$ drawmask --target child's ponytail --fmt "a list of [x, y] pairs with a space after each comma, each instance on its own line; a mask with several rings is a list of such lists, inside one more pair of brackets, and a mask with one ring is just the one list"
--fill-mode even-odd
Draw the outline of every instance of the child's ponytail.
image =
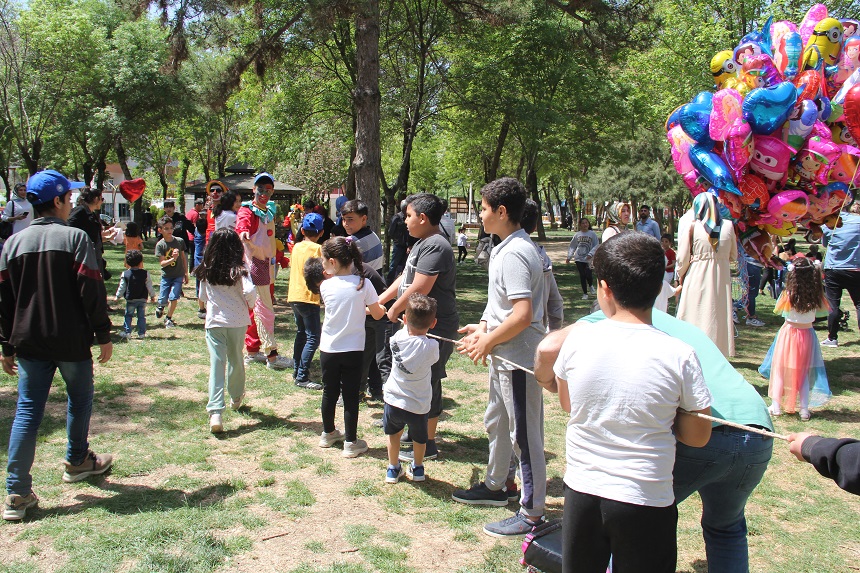
[[362, 255], [355, 240], [351, 238], [347, 240], [351, 257], [357, 273], [359, 275], [360, 279], [357, 290], [362, 290], [365, 281]]

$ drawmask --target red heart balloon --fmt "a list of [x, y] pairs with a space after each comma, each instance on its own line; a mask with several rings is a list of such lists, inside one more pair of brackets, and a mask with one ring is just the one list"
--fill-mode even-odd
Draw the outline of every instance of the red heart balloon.
[[119, 186], [120, 192], [125, 199], [130, 203], [137, 201], [141, 197], [144, 192], [146, 187], [146, 183], [144, 179], [138, 178], [139, 179], [127, 180], [122, 181]]
[[860, 83], [857, 83], [849, 89], [845, 96], [843, 109], [845, 122], [851, 135], [856, 139], [860, 134]]

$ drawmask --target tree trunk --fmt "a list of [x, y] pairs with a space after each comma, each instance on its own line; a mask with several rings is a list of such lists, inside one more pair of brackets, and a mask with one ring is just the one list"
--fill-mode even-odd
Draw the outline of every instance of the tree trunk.
[[538, 186], [538, 180], [535, 167], [536, 159], [536, 153], [533, 157], [529, 158], [525, 185], [529, 195], [538, 205], [538, 212], [537, 231], [539, 240], [546, 240], [546, 234], [542, 219], [542, 203]]
[[187, 156], [182, 158], [181, 165], [178, 195], [179, 193], [178, 201], [179, 199], [180, 207], [182, 213], [186, 212], [185, 197], [185, 189], [191, 161]]
[[485, 183], [488, 183], [498, 178], [498, 171], [505, 142], [509, 131], [510, 125], [508, 118], [506, 116], [501, 125], [499, 135], [497, 139], [497, 143], [496, 148], [485, 173]]
[[[125, 180], [131, 180], [132, 178], [128, 164], [128, 158], [120, 137], [117, 137], [114, 143], [114, 150], [117, 156], [118, 162]], [[142, 223], [142, 197], [132, 204], [132, 210], [131, 219], [139, 225]]]
[[545, 203], [547, 206], [547, 210], [549, 214], [550, 228], [554, 229], [557, 227], [554, 213], [553, 204], [551, 199], [549, 187], [544, 187], [544, 193]]
[[375, 232], [380, 233], [380, 183], [379, 178], [381, 159], [380, 130], [379, 55], [379, 7], [378, 0], [360, 0], [357, 4], [355, 38], [356, 60], [356, 85], [353, 96], [356, 115], [355, 143], [356, 153], [353, 162], [357, 198], [368, 204], [368, 224]]

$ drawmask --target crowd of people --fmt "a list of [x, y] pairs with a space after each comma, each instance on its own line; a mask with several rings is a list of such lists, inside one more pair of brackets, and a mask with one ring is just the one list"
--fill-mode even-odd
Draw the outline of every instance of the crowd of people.
[[[520, 182], [506, 176], [481, 189], [482, 230], [497, 238], [488, 259], [487, 303], [478, 323], [459, 326], [456, 283], [457, 265], [452, 245], [467, 246], [463, 229], [456, 236], [442, 199], [424, 192], [406, 197], [388, 230], [395, 250], [383, 279], [383, 242], [368, 225], [368, 206], [358, 199], [339, 201], [337, 223], [312, 204], [305, 205], [294, 236], [287, 298], [296, 324], [292, 358], [282, 355], [275, 337], [274, 287], [278, 256], [272, 176], [261, 172], [254, 180], [253, 199], [243, 203], [233, 191], [219, 187], [184, 216], [166, 202], [154, 252], [161, 269], [157, 298], [153, 279], [143, 267], [142, 228], [127, 225], [125, 265], [114, 300], [127, 300], [121, 338], [130, 338], [135, 314], [138, 338], [146, 338], [145, 303], [157, 301], [156, 316], [172, 329], [176, 305], [192, 273], [210, 359], [208, 413], [211, 432], [222, 433], [228, 397], [232, 410], [244, 404], [246, 368], [258, 362], [273, 370], [292, 370], [296, 387], [321, 391], [319, 447], [342, 445], [341, 456], [354, 459], [368, 450], [358, 425], [362, 397], [384, 401], [382, 428], [389, 441], [385, 483], [395, 484], [405, 475], [418, 483], [426, 478], [425, 462], [441, 456], [436, 439], [448, 359], [456, 351], [489, 368], [485, 424], [490, 443], [484, 480], [451, 494], [456, 503], [497, 506], [520, 503], [514, 516], [484, 525], [486, 534], [501, 537], [524, 535], [544, 522], [547, 487], [544, 441], [544, 391], [555, 395], [569, 417], [566, 440], [563, 571], [603, 572], [612, 557], [614, 571], [675, 571], [677, 505], [698, 490], [703, 504], [702, 523], [710, 571], [747, 571], [746, 501], [764, 474], [773, 449], [771, 417], [800, 408], [802, 420], [829, 397], [824, 362], [812, 326], [816, 312], [829, 312], [826, 346], [835, 346], [840, 322], [835, 319], [843, 287], [860, 306], [860, 216], [845, 211], [842, 227], [825, 232], [823, 269], [803, 255], [788, 259], [779, 304], [786, 318], [761, 369], [769, 379], [770, 408], [726, 359], [735, 353], [730, 263], [739, 257], [732, 222], [722, 217], [718, 199], [701, 193], [679, 223], [678, 252], [644, 205], [630, 230], [631, 206], [618, 201], [610, 205], [600, 241], [587, 218], [580, 219], [565, 262], [575, 261], [584, 298], [596, 297], [596, 312], [563, 329], [563, 302], [546, 252], [529, 238], [541, 213]], [[63, 480], [71, 483], [108, 471], [114, 459], [89, 449], [88, 432], [93, 399], [93, 339], [99, 346], [98, 362], [108, 362], [112, 355], [102, 242], [112, 234], [96, 224], [101, 193], [82, 189], [82, 205], [71, 209], [70, 190], [79, 186], [53, 170], [32, 176], [8, 216], [15, 224], [33, 213], [33, 223], [9, 237], [0, 256], [0, 339], [5, 373], [18, 376], [18, 404], [10, 439], [4, 520], [19, 520], [38, 503], [30, 476], [39, 428], [53, 375], [59, 368], [68, 392], [68, 443]], [[790, 450], [850, 492], [860, 493], [860, 441], [793, 434]], [[664, 313], [668, 296], [679, 296], [677, 319]], [[311, 380], [312, 364], [318, 350], [321, 379]], [[717, 416], [716, 423], [695, 414]]]

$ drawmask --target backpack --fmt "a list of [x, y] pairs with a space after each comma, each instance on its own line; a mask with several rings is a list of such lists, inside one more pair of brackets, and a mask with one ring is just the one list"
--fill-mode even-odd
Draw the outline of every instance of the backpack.
[[534, 528], [524, 539], [522, 545], [523, 557], [520, 563], [527, 567], [528, 573], [560, 573], [562, 569], [562, 519], [555, 519], [542, 524]]
[[128, 284], [126, 294], [126, 300], [138, 300], [147, 298], [148, 292], [146, 284], [148, 273], [145, 269], [129, 269], [126, 276]]
[[[13, 233], [14, 227], [14, 223], [11, 221], [0, 221], [0, 240], [5, 240], [9, 238]], [[14, 217], [15, 215], [15, 204], [12, 200], [12, 212], [11, 216]]]

